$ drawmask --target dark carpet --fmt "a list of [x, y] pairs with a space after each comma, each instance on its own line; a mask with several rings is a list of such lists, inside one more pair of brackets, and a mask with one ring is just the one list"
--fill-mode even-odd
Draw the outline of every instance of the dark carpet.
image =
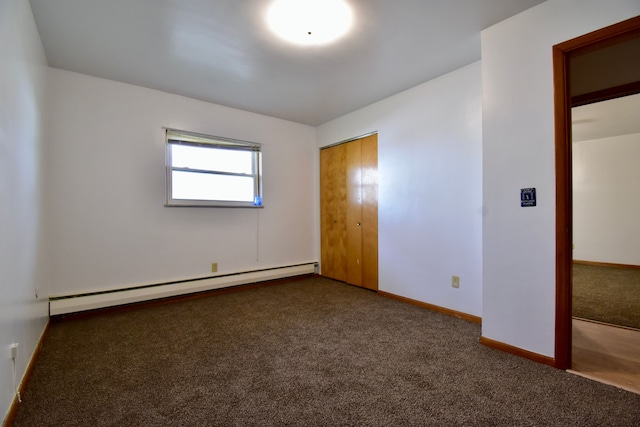
[[640, 396], [479, 345], [480, 326], [387, 298], [365, 290], [315, 276], [299, 281], [81, 319], [68, 319], [52, 323], [16, 417], [15, 426], [328, 426], [339, 425], [362, 426], [638, 426], [640, 421]]
[[640, 269], [620, 268], [615, 267], [586, 265], [573, 263], [573, 303], [572, 312], [573, 316], [617, 325], [640, 329]]

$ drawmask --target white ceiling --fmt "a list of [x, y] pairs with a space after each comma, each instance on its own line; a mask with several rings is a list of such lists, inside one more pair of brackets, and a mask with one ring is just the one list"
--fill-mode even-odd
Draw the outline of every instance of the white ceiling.
[[572, 138], [573, 142], [602, 139], [603, 138], [640, 133], [640, 94], [638, 94], [572, 108]]
[[317, 125], [476, 61], [480, 59], [480, 31], [539, 3], [544, 0], [350, 0], [356, 18], [354, 31], [337, 43], [321, 47], [302, 47], [284, 44], [268, 31], [263, 17], [272, 0], [30, 0], [31, 5], [50, 66], [155, 89], [310, 125]]

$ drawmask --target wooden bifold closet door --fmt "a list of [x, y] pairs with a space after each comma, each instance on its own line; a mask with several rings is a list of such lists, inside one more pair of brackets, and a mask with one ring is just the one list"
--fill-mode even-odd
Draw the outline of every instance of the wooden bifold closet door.
[[321, 252], [321, 271], [324, 276], [374, 290], [378, 290], [378, 192], [377, 169], [377, 134], [320, 150]]

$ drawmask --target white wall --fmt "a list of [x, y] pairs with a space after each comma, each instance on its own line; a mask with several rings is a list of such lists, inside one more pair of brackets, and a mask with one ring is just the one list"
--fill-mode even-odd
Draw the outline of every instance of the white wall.
[[[19, 343], [17, 363], [17, 376], [19, 382], [48, 319], [46, 271], [46, 261], [43, 256], [44, 248], [41, 159], [43, 150], [43, 117], [47, 64], [28, 0], [2, 0], [0, 4], [0, 204], [0, 318], [0, 419], [4, 419], [13, 398], [13, 378], [12, 363], [9, 357], [9, 347], [11, 343]], [[35, 289], [39, 287], [40, 299], [35, 298]]]
[[635, 265], [640, 265], [640, 196], [640, 169], [637, 164], [640, 159], [640, 133], [628, 135], [576, 142], [573, 146], [573, 239], [574, 246], [573, 258], [578, 260]]
[[[481, 317], [482, 268], [481, 159], [481, 86], [480, 63], [475, 63], [320, 126], [318, 130], [318, 147], [324, 146], [373, 131], [378, 131], [379, 157], [379, 290]], [[451, 275], [460, 276], [460, 289], [451, 288]]]
[[[54, 295], [110, 289], [182, 279], [211, 276], [210, 262], [218, 262], [219, 274], [313, 261], [317, 261], [315, 223], [317, 205], [313, 192], [317, 159], [314, 128], [161, 92], [55, 69], [50, 69], [51, 97], [49, 102], [51, 151], [47, 160], [51, 170], [47, 188], [51, 196], [51, 217], [52, 261], [51, 290]], [[163, 126], [255, 142], [263, 143], [264, 209], [204, 208], [165, 208], [165, 146]]]
[[[483, 126], [483, 197], [485, 214], [483, 224], [483, 336], [549, 357], [554, 355], [555, 295], [555, 187], [552, 46], [559, 43], [640, 14], [640, 2], [636, 0], [549, 0], [482, 32]], [[526, 187], [537, 187], [537, 207], [520, 208], [519, 190]]]

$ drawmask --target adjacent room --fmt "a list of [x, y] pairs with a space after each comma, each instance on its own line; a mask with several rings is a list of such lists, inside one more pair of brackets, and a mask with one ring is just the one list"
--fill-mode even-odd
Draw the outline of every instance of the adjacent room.
[[[494, 0], [465, 1], [269, 0], [221, 1], [0, 0], [0, 273], [0, 411], [4, 425], [284, 425], [550, 425], [638, 425], [640, 395], [614, 382], [571, 374], [571, 283], [566, 281], [571, 260], [637, 266], [637, 206], [631, 185], [617, 191], [618, 217], [595, 233], [588, 213], [601, 214], [611, 188], [636, 179], [608, 180], [597, 196], [582, 193], [580, 174], [570, 178], [577, 208], [565, 234], [558, 226], [562, 213], [558, 157], [560, 117], [571, 119], [571, 102], [560, 102], [569, 86], [559, 84], [554, 46], [594, 34], [637, 35], [640, 31], [640, 1]], [[573, 140], [575, 175], [607, 159], [602, 147], [618, 147], [616, 164], [632, 175], [638, 131]], [[640, 75], [621, 83], [632, 94], [640, 93]], [[577, 249], [572, 258], [565, 249], [572, 235]], [[313, 9], [320, 4], [336, 6], [329, 12]]]
[[572, 368], [589, 376], [595, 376], [624, 385], [629, 389], [640, 392], [640, 359], [634, 355], [640, 353], [640, 230], [635, 222], [636, 198], [628, 195], [637, 193], [640, 180], [635, 162], [640, 156], [640, 123], [637, 118], [640, 107], [640, 95], [634, 94], [573, 107], [573, 256], [573, 349]]

